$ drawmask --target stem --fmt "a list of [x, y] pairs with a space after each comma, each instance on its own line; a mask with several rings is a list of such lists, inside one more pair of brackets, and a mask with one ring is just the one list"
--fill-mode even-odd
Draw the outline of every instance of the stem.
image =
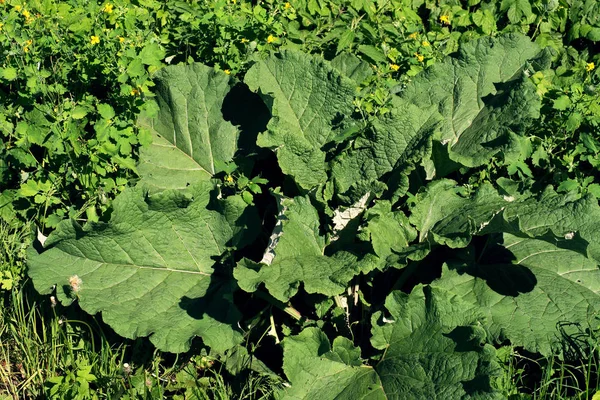
[[302, 322], [309, 320], [302, 316], [300, 312], [293, 307], [290, 303], [284, 303], [278, 300], [269, 294], [265, 293], [261, 291], [256, 291], [255, 295], [280, 309], [289, 315], [296, 320]]
[[341, 295], [335, 295], [334, 298], [335, 303], [337, 307], [348, 310], [347, 309], [348, 307], [347, 303], [347, 299], [346, 302], [342, 297]]
[[279, 344], [281, 341], [278, 336], [277, 333], [276, 327], [275, 326], [275, 322], [272, 314], [271, 312], [270, 319], [270, 325], [269, 334], [272, 336], [274, 336], [276, 344]]

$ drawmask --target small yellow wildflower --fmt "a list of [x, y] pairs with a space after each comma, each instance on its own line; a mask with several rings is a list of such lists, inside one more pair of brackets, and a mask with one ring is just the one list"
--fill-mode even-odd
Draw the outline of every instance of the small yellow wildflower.
[[243, 38], [241, 39], [241, 43], [242, 43], [244, 44], [249, 42], [249, 39]]
[[139, 90], [137, 89], [132, 89], [130, 93], [133, 97], [134, 96], [139, 94]]
[[594, 62], [591, 62], [586, 64], [586, 71], [590, 72], [595, 69], [595, 65]]
[[276, 39], [273, 35], [269, 35], [267, 39], [267, 43], [270, 44], [276, 41]]
[[24, 46], [23, 49], [24, 52], [27, 53], [29, 52], [29, 48], [28, 46]]
[[424, 56], [418, 53], [414, 53], [415, 56], [419, 62], [423, 62], [424, 60]]
[[110, 14], [113, 12], [113, 5], [109, 3], [108, 3], [104, 6], [103, 11], [104, 12]]
[[411, 34], [408, 36], [410, 39], [414, 39], [413, 40], [417, 38], [418, 32], [415, 32]]
[[2, 30], [4, 23], [1, 23], [0, 21], [0, 32]]
[[230, 73], [232, 72], [228, 69], [225, 69], [223, 72], [228, 75], [232, 74]]
[[92, 45], [98, 44], [100, 41], [99, 37], [94, 35], [92, 36], [91, 36], [90, 40]]
[[284, 6], [285, 9], [287, 9], [291, 8], [291, 4], [288, 2], [286, 2]]
[[22, 15], [27, 19], [30, 19], [31, 17], [31, 15], [29, 11], [25, 9], [25, 10], [22, 11]]
[[441, 23], [445, 24], [446, 25], [450, 25], [450, 17], [447, 15], [441, 15], [439, 19]]
[[394, 71], [398, 71], [400, 67], [398, 66], [400, 65], [394, 64], [390, 64], [390, 69]]
[[27, 39], [25, 46], [30, 46], [33, 42], [30, 38], [28, 41]]
[[430, 45], [430, 43], [429, 42], [425, 40], [425, 41], [422, 42], [422, 46], [425, 47], [429, 47]]
[[121, 36], [118, 37], [120, 43], [123, 43], [125, 40], [125, 38]]
[[226, 180], [228, 183], [232, 183], [234, 182], [234, 178], [230, 175], [227, 175]]
[[71, 288], [75, 293], [79, 292], [81, 288], [82, 282], [81, 278], [76, 275], [74, 275], [69, 278], [69, 283], [71, 287]]
[[22, 8], [20, 5], [16, 5], [15, 7], [14, 5], [14, 9], [18, 12], [21, 12]]

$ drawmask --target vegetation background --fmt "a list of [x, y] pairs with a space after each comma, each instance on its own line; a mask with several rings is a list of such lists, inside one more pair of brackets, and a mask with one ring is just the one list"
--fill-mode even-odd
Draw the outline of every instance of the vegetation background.
[[[140, 111], [153, 110], [153, 75], [167, 65], [200, 61], [235, 77], [242, 77], [256, 56], [284, 49], [296, 49], [330, 59], [346, 51], [368, 62], [374, 73], [361, 83], [355, 102], [356, 111], [365, 115], [387, 114], [392, 93], [422, 71], [458, 49], [459, 44], [481, 37], [515, 32], [524, 33], [541, 46], [553, 48], [553, 74], [536, 73], [532, 78], [543, 101], [543, 114], [523, 152], [509, 162], [497, 160], [461, 175], [462, 182], [476, 186], [508, 176], [526, 185], [554, 184], [558, 191], [600, 196], [600, 108], [599, 93], [600, 3], [595, 0], [296, 0], [285, 2], [273, 0], [162, 1], [0, 0], [0, 381], [0, 398], [49, 398], [53, 399], [146, 398], [269, 398], [287, 383], [273, 373], [242, 370], [198, 347], [178, 356], [156, 351], [146, 339], [122, 340], [98, 318], [86, 315], [75, 306], [63, 308], [51, 297], [38, 297], [26, 277], [26, 249], [38, 231], [47, 235], [61, 220], [104, 221], [110, 217], [112, 199], [137, 179], [136, 163], [140, 148], [151, 143], [150, 133], [135, 124]], [[569, 338], [568, 348], [560, 351], [565, 356], [545, 358], [508, 346], [499, 350], [505, 374], [496, 383], [508, 398], [592, 398], [598, 388], [599, 330], [582, 330], [579, 336]]]

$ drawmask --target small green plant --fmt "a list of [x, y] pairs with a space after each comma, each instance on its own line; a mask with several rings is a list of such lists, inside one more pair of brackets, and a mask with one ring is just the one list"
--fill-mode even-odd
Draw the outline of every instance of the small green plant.
[[12, 226], [0, 219], [0, 295], [3, 299], [5, 293], [9, 293], [13, 287], [17, 287], [24, 277], [26, 265], [25, 266], [26, 249], [30, 241], [30, 225], [26, 224], [19, 226]]

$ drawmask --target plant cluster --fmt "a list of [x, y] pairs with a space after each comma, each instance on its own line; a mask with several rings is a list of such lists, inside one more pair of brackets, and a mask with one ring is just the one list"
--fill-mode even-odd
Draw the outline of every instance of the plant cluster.
[[[236, 395], [305, 398], [404, 397], [408, 392], [426, 398], [492, 398], [517, 394], [507, 383], [526, 357], [551, 367], [554, 357], [573, 360], [590, 353], [590, 365], [565, 369], [576, 376], [586, 374], [585, 396], [596, 389], [590, 377], [597, 368], [598, 259], [600, 115], [599, 73], [600, 7], [595, 0], [343, 0], [96, 1], [0, 0], [0, 239], [0, 291], [4, 316], [0, 331], [0, 350], [10, 354], [0, 368], [10, 393], [55, 398], [93, 398], [104, 396], [208, 398]], [[52, 295], [51, 313], [34, 323], [35, 311], [18, 310], [26, 266], [37, 291]], [[140, 362], [124, 349], [137, 348], [146, 336], [161, 351], [187, 354], [171, 368], [160, 357]], [[18, 322], [51, 327], [49, 336], [5, 340], [7, 333], [19, 331]], [[106, 324], [131, 341], [105, 340]], [[66, 351], [44, 357], [48, 339]], [[25, 383], [44, 378], [46, 386], [27, 391]], [[58, 372], [45, 374], [35, 366], [44, 363]], [[589, 340], [573, 347], [583, 329]], [[93, 356], [95, 342], [104, 354]], [[100, 323], [85, 313], [102, 315]]]
[[[593, 194], [569, 192], [563, 195], [550, 186], [537, 190], [505, 177], [473, 186], [453, 180], [496, 159], [508, 160], [523, 153], [523, 144], [544, 107], [534, 75], [551, 68], [553, 53], [518, 34], [468, 41], [456, 52], [417, 76], [390, 100], [388, 113], [365, 116], [354, 109], [358, 71], [372, 72], [358, 57], [343, 52], [330, 62], [291, 49], [256, 59], [240, 83], [227, 74], [198, 63], [166, 67], [156, 74], [154, 94], [158, 110], [141, 114], [138, 123], [152, 133], [153, 143], [140, 151], [139, 182], [116, 197], [109, 222], [81, 224], [64, 220], [45, 241], [44, 249], [29, 247], [29, 274], [40, 293], [54, 293], [62, 303], [77, 302], [86, 312], [97, 313], [120, 335], [131, 338], [149, 335], [152, 344], [168, 352], [186, 352], [197, 335], [215, 358], [251, 355], [250, 368], [263, 371], [282, 369], [291, 385], [280, 394], [289, 398], [388, 397], [502, 398], [495, 382], [500, 373], [494, 347], [506, 342], [550, 357], [561, 342], [555, 328], [564, 321], [592, 328], [597, 317], [600, 207]], [[283, 343], [283, 360], [261, 356], [261, 349], [277, 346]], [[286, 314], [269, 313], [272, 306]], [[253, 108], [243, 105], [253, 98]]]

